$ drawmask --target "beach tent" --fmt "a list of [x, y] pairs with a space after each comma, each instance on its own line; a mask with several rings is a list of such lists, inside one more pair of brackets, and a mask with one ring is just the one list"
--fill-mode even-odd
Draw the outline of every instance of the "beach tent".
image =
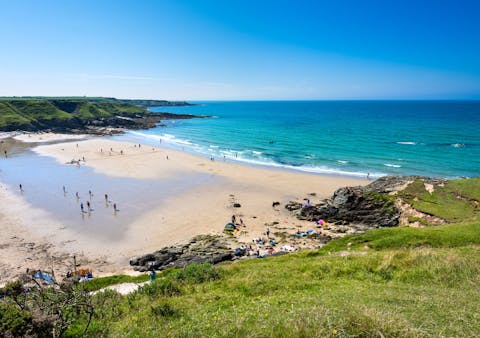
[[49, 273], [41, 271], [36, 271], [33, 276], [34, 278], [42, 280], [48, 283], [49, 284], [54, 284], [55, 282], [54, 278]]
[[234, 224], [232, 223], [227, 223], [224, 228], [224, 231], [232, 232], [232, 231], [236, 230], [236, 228]]

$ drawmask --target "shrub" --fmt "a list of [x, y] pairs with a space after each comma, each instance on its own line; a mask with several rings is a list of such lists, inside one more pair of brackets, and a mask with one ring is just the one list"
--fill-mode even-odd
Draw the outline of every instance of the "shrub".
[[176, 315], [177, 311], [169, 302], [164, 300], [165, 301], [162, 301], [158, 304], [154, 306], [151, 306], [151, 311], [153, 315], [160, 317], [172, 317]]
[[192, 264], [187, 266], [182, 269], [174, 270], [171, 273], [171, 277], [176, 280], [180, 281], [184, 283], [202, 283], [208, 281], [220, 279], [221, 275], [219, 269], [215, 268], [212, 264], [208, 263], [204, 263], [200, 264]]
[[0, 304], [0, 335], [4, 337], [12, 336], [17, 337], [26, 335], [32, 328], [32, 314], [15, 306], [7, 304]]
[[141, 287], [137, 292], [141, 294], [147, 295], [151, 297], [158, 296], [172, 296], [177, 295], [181, 293], [181, 291], [177, 285], [172, 280], [168, 279], [159, 279], [152, 282]]

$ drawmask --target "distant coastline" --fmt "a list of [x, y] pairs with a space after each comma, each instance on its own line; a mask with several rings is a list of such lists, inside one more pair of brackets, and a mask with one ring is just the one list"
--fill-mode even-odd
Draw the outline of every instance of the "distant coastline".
[[149, 100], [128, 100], [112, 98], [90, 97], [0, 97], [0, 131], [46, 131], [79, 134], [80, 133], [107, 135], [122, 132], [124, 128], [133, 129], [146, 129], [154, 127], [163, 120], [172, 119], [184, 119], [204, 117], [187, 114], [174, 114], [163, 112], [150, 112], [147, 107], [178, 106], [189, 106], [193, 104], [183, 101]]

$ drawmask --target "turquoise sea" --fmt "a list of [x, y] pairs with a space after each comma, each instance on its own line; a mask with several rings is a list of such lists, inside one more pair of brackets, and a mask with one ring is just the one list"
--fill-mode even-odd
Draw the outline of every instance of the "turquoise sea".
[[373, 178], [388, 174], [413, 174], [452, 178], [480, 176], [480, 101], [249, 101], [245, 102], [194, 102], [195, 106], [154, 108], [150, 110], [211, 116], [213, 118], [166, 121], [167, 126], [146, 130], [129, 132], [127, 137], [148, 143], [164, 145], [218, 159], [323, 174], [336, 174], [365, 178], [368, 173]]

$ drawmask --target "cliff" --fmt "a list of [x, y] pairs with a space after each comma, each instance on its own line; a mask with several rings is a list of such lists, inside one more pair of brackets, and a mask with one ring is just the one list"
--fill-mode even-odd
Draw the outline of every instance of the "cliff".
[[165, 101], [147, 100], [122, 100], [107, 98], [24, 98], [0, 98], [0, 131], [12, 131], [16, 130], [29, 131], [39, 131], [48, 130], [58, 132], [94, 132], [100, 128], [117, 128], [144, 129], [153, 127], [162, 120], [192, 118], [197, 117], [192, 115], [178, 115], [167, 113], [152, 113], [143, 106], [149, 104], [182, 105], [188, 103], [178, 103]]

